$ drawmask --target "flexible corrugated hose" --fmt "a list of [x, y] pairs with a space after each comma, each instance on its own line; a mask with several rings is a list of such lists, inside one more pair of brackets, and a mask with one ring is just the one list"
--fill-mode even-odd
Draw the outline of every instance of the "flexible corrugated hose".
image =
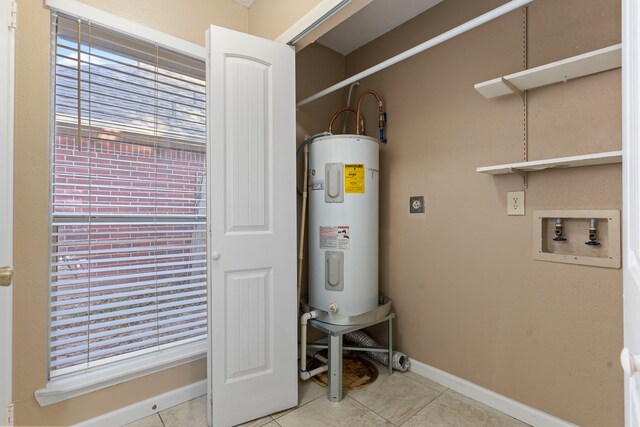
[[[381, 346], [368, 334], [362, 331], [356, 331], [345, 334], [346, 339], [354, 343], [363, 347], [371, 347], [380, 348]], [[402, 371], [406, 371], [410, 368], [411, 362], [409, 358], [406, 354], [395, 351], [392, 354], [392, 367], [397, 370]], [[388, 352], [366, 352], [369, 357], [385, 365], [388, 365]]]

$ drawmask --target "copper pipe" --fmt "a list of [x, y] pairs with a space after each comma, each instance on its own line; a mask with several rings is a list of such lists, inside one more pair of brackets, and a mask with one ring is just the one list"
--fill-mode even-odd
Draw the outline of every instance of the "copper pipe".
[[377, 99], [378, 103], [379, 112], [382, 113], [382, 101], [379, 95], [375, 91], [371, 90], [367, 90], [363, 92], [359, 98], [357, 106], [356, 117], [357, 130], [356, 135], [360, 135], [361, 130], [360, 125], [361, 112], [361, 108], [363, 100], [366, 95], [373, 95]]
[[335, 121], [339, 116], [342, 113], [347, 112], [351, 112], [357, 115], [357, 113], [355, 109], [350, 107], [344, 107], [336, 112], [333, 116], [329, 122], [328, 128], [328, 132], [332, 134], [332, 127]]

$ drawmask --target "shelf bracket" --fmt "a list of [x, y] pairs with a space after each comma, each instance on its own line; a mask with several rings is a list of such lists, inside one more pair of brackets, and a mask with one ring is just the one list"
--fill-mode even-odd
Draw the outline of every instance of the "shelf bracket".
[[524, 188], [527, 189], [528, 187], [527, 172], [519, 169], [513, 168], [509, 168], [509, 172], [513, 174], [515, 174], [521, 177], [523, 181]]
[[512, 92], [520, 97], [523, 103], [525, 103], [525, 100], [524, 91], [520, 89], [508, 80], [503, 77], [505, 76], [501, 76], [501, 82]]

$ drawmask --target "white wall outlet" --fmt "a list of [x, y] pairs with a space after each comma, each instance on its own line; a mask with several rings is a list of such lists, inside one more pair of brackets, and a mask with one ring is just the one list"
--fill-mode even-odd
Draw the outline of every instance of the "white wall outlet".
[[508, 192], [508, 202], [507, 200], [508, 215], [516, 215], [525, 216], [525, 191], [520, 191], [518, 192]]

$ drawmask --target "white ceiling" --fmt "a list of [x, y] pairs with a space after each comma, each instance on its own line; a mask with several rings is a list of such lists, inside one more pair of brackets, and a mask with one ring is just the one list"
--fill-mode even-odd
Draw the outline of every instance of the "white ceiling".
[[255, 0], [232, 0], [235, 2], [245, 7], [249, 8]]
[[360, 47], [377, 38], [407, 21], [439, 3], [444, 0], [373, 0], [371, 3], [317, 40], [321, 44], [334, 50], [344, 55], [348, 54]]

